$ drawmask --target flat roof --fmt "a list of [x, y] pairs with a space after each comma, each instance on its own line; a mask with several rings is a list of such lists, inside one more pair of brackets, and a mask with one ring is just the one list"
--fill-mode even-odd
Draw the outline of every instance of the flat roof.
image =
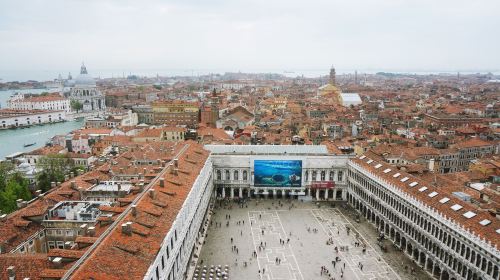
[[125, 181], [102, 181], [102, 182], [89, 188], [87, 191], [118, 191], [118, 184], [120, 184], [121, 188], [122, 191], [129, 192], [132, 187], [132, 183]]
[[213, 153], [218, 154], [282, 154], [328, 154], [328, 148], [324, 145], [205, 145], [205, 148]]

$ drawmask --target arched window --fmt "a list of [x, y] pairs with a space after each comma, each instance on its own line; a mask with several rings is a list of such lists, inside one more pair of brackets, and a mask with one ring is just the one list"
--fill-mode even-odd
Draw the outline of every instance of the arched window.
[[225, 180], [230, 180], [230, 172], [231, 171], [227, 170], [225, 172]]
[[329, 181], [334, 181], [334, 171], [332, 170], [330, 170], [329, 175]]
[[217, 170], [217, 180], [222, 180], [221, 171], [219, 170]]
[[243, 173], [243, 179], [244, 181], [248, 180], [248, 175], [246, 170], [244, 170]]
[[343, 179], [343, 171], [339, 171], [338, 174], [338, 181], [342, 181]]
[[326, 179], [326, 171], [322, 170], [324, 171], [321, 171], [321, 181], [325, 181]]
[[233, 174], [233, 180], [239, 180], [239, 173], [236, 169]]
[[312, 171], [312, 181], [316, 181], [317, 179], [317, 171]]

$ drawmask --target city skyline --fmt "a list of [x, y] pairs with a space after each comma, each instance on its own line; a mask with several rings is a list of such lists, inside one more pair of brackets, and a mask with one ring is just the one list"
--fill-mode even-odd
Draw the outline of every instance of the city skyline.
[[[499, 4], [493, 1], [460, 2], [452, 1], [402, 3], [398, 1], [378, 1], [374, 3], [366, 1], [315, 1], [305, 6], [299, 1], [274, 1], [270, 3], [263, 1], [218, 1], [207, 3], [200, 1], [150, 1], [145, 4], [131, 1], [55, 1], [50, 3], [31, 1], [20, 3], [5, 1], [0, 4], [0, 33], [3, 39], [0, 50], [3, 55], [0, 73], [30, 72], [53, 72], [76, 69], [83, 59], [90, 67], [90, 71], [99, 76], [98, 69], [112, 69], [118, 73], [138, 72], [153, 69], [221, 69], [225, 71], [262, 72], [308, 69], [328, 69], [333, 63], [337, 69], [357, 69], [361, 71], [430, 72], [497, 72], [500, 59], [494, 54], [500, 40], [491, 33], [492, 27], [500, 24]], [[4, 75], [0, 76], [5, 82], [10, 79]]]

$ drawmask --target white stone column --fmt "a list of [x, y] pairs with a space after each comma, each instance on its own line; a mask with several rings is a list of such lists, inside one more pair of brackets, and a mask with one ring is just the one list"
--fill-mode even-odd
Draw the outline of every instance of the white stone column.
[[328, 194], [329, 190], [327, 189], [325, 189], [325, 194], [324, 197], [326, 201], [328, 198]]
[[226, 195], [225, 192], [225, 187], [223, 187], [222, 190], [222, 196], [224, 199]]
[[243, 198], [243, 193], [242, 195], [243, 191], [241, 187], [239, 189], [239, 197], [242, 198]]
[[319, 189], [316, 189], [316, 200], [319, 200]]
[[234, 189], [232, 186], [230, 189], [230, 198], [233, 199], [234, 197]]

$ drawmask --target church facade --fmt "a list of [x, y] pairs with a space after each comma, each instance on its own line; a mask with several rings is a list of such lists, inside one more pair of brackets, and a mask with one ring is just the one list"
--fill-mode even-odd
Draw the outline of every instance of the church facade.
[[103, 93], [101, 93], [97, 87], [95, 80], [89, 75], [86, 68], [84, 64], [81, 65], [80, 75], [77, 76], [72, 85], [69, 93], [69, 97], [71, 101], [77, 101], [83, 105], [82, 111], [87, 112], [102, 111], [106, 109], [105, 101], [105, 97]]

